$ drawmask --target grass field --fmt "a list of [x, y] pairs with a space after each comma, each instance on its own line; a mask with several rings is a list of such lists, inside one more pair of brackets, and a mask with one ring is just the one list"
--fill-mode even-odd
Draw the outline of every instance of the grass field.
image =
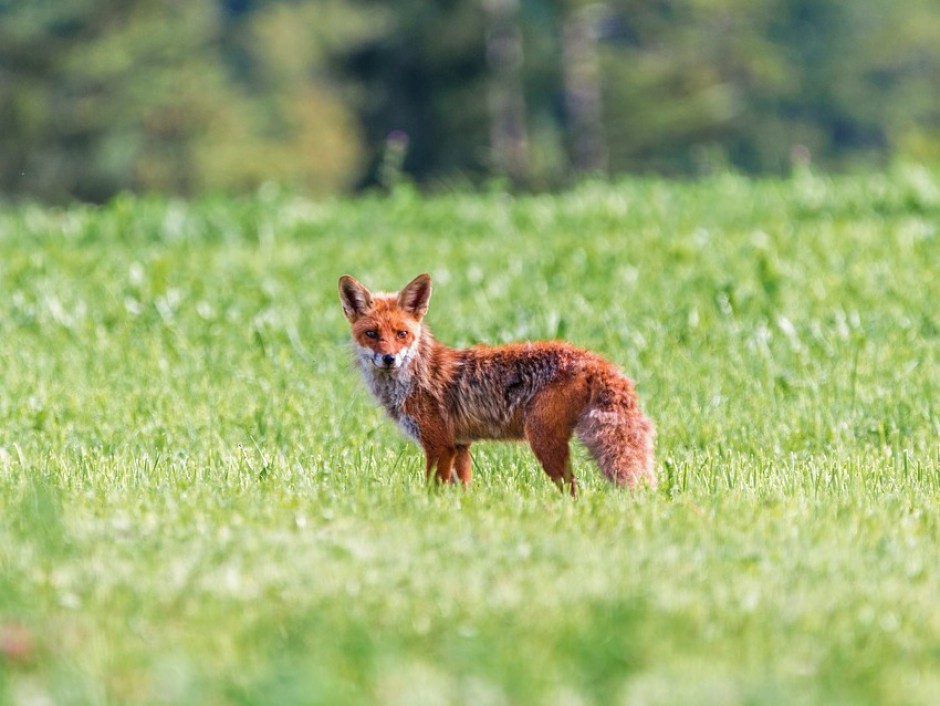
[[[915, 168], [833, 179], [806, 174], [781, 182], [723, 176], [685, 185], [652, 180], [586, 184], [560, 196], [448, 195], [424, 198], [405, 189], [387, 197], [317, 203], [266, 187], [253, 199], [183, 202], [126, 197], [102, 208], [0, 208], [0, 704], [437, 704], [577, 706], [591, 704], [931, 704], [940, 688], [940, 176]], [[657, 421], [660, 489], [632, 495], [606, 484], [580, 449], [574, 465], [583, 493], [576, 501], [560, 496], [522, 445], [477, 445], [473, 488], [426, 489], [421, 454], [381, 416], [354, 370], [335, 280], [346, 271], [378, 289], [395, 289], [423, 270], [436, 278], [428, 324], [450, 344], [562, 337], [615, 359], [636, 381], [646, 410]]]

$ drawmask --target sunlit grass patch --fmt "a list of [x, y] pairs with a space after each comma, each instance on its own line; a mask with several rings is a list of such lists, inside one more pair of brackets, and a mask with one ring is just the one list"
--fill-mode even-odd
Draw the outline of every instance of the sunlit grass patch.
[[[0, 700], [12, 703], [793, 703], [931, 703], [940, 641], [938, 546], [940, 539], [939, 363], [937, 180], [930, 172], [899, 170], [892, 174], [756, 182], [732, 175], [681, 185], [651, 180], [587, 184], [562, 195], [450, 194], [427, 199], [409, 191], [322, 204], [268, 188], [255, 199], [184, 202], [122, 198], [103, 208], [6, 208], [0, 215]], [[632, 495], [606, 484], [582, 449], [573, 454], [582, 495], [574, 502], [558, 494], [524, 445], [475, 445], [472, 489], [426, 487], [421, 456], [375, 408], [353, 368], [335, 282], [346, 271], [381, 288], [394, 288], [424, 270], [436, 279], [428, 321], [440, 339], [457, 345], [561, 336], [618, 362], [636, 380], [644, 407], [657, 422], [659, 489]]]

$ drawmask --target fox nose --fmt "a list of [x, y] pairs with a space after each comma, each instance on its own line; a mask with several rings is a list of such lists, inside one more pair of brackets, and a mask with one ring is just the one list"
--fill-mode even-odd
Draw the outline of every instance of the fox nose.
[[382, 358], [383, 364], [387, 367], [391, 367], [395, 361], [395, 356], [391, 354], [384, 354]]

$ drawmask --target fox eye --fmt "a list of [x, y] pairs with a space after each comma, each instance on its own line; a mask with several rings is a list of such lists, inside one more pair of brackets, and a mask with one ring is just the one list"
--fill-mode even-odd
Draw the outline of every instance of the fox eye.
[[403, 330], [397, 332], [397, 337], [400, 341], [408, 337], [408, 332]]
[[366, 337], [370, 338], [371, 339], [377, 339], [378, 337], [378, 332], [374, 330], [369, 330], [365, 332]]

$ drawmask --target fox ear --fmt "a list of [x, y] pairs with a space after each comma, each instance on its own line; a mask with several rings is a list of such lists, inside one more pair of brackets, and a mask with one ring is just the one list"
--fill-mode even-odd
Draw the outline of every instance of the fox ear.
[[397, 301], [400, 308], [414, 315], [416, 319], [420, 321], [428, 312], [428, 305], [432, 290], [431, 285], [431, 278], [429, 274], [421, 274], [413, 280], [399, 292]]
[[344, 274], [339, 280], [339, 292], [345, 316], [352, 323], [373, 308], [373, 298], [368, 289], [352, 276]]

